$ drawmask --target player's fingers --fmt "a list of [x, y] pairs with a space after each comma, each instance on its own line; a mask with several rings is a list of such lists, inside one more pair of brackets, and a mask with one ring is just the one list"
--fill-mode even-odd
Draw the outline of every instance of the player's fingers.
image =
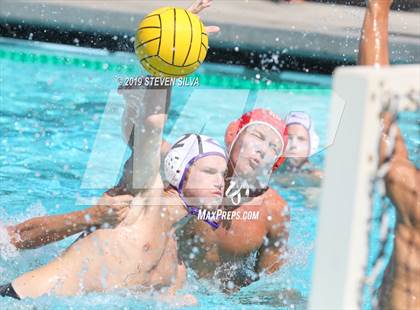
[[216, 26], [208, 26], [206, 27], [205, 28], [207, 33], [216, 33], [220, 31], [220, 27]]
[[207, 8], [211, 6], [213, 1], [211, 0], [203, 0], [202, 6], [205, 8]]

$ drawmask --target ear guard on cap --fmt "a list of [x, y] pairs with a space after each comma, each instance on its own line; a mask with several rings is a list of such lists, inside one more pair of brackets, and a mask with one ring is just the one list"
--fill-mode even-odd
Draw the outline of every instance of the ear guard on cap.
[[226, 161], [226, 155], [224, 150], [217, 141], [207, 136], [194, 134], [186, 134], [177, 140], [173, 145], [164, 160], [164, 170], [166, 178], [171, 185], [178, 190], [181, 194], [187, 173], [192, 164], [199, 159], [208, 156], [218, 156], [223, 157]]

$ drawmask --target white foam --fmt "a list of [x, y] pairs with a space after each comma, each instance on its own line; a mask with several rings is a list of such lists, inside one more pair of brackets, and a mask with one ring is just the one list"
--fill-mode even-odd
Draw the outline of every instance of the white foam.
[[15, 246], [11, 244], [9, 235], [7, 231], [6, 226], [2, 223], [0, 221], [0, 258], [5, 259], [3, 260], [8, 260], [17, 256], [18, 255], [18, 251]]

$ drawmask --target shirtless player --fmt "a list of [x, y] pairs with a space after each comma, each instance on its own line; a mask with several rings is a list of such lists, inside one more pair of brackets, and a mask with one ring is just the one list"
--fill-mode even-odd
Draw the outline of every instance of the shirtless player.
[[[236, 289], [249, 284], [259, 278], [259, 274], [264, 272], [270, 274], [278, 270], [284, 262], [288, 237], [288, 227], [290, 220], [287, 204], [277, 192], [268, 186], [269, 180], [272, 172], [280, 167], [284, 159], [282, 155], [287, 144], [287, 135], [284, 121], [272, 112], [264, 109], [256, 109], [245, 114], [230, 124], [226, 131], [225, 140], [229, 156], [229, 167], [225, 185], [228, 204], [232, 204], [231, 200], [237, 204], [226, 208], [244, 214], [248, 212], [259, 212], [259, 217], [255, 220], [234, 219], [221, 225], [216, 231], [202, 221], [191, 218], [189, 225], [177, 231], [180, 253], [187, 265], [194, 269], [200, 277], [217, 277], [223, 284], [224, 288], [231, 289]], [[130, 182], [125, 182], [124, 176], [118, 186], [107, 192], [117, 199], [121, 195], [130, 194]], [[252, 254], [256, 254], [256, 262], [247, 268], [244, 263], [249, 259]], [[204, 0], [205, 6], [196, 6], [193, 12], [198, 13], [212, 2]], [[130, 174], [132, 163], [128, 160], [125, 167], [125, 176]], [[132, 98], [125, 96], [126, 102], [129, 105]], [[231, 272], [225, 272], [224, 268], [228, 268]], [[236, 268], [238, 263], [243, 266]]]
[[[226, 194], [227, 198], [231, 197], [235, 204], [240, 197], [239, 205], [226, 206], [227, 210], [236, 210], [240, 215], [252, 212], [259, 212], [259, 219], [247, 220], [240, 218], [235, 218], [220, 227], [216, 230], [212, 230], [197, 219], [191, 219], [191, 225], [187, 225], [178, 231], [179, 245], [179, 251], [186, 265], [194, 269], [198, 276], [219, 280], [224, 290], [235, 290], [247, 285], [259, 278], [259, 273], [265, 273], [270, 274], [278, 270], [284, 262], [285, 258], [288, 235], [289, 214], [286, 202], [280, 197], [276, 191], [267, 186], [272, 171], [278, 168], [283, 160], [281, 156], [287, 143], [287, 136], [284, 122], [273, 113], [267, 110], [257, 109], [246, 114], [239, 119], [231, 123], [226, 132], [225, 140], [229, 155], [229, 163], [226, 184]], [[256, 254], [256, 262], [250, 265], [246, 263], [252, 254]], [[232, 192], [238, 194], [232, 196]]]
[[[228, 173], [225, 182], [226, 191], [225, 209], [237, 212], [240, 218], [222, 222], [216, 230], [197, 218], [191, 218], [189, 224], [178, 230], [179, 251], [182, 258], [187, 265], [195, 270], [198, 276], [210, 278], [214, 277], [222, 282], [222, 286], [226, 289], [237, 289], [258, 279], [260, 272], [272, 273], [278, 270], [284, 261], [288, 234], [289, 215], [286, 203], [274, 190], [268, 187], [268, 182], [272, 171], [278, 168], [285, 159], [281, 156], [287, 144], [286, 125], [279, 117], [270, 111], [263, 109], [256, 109], [245, 114], [237, 120], [231, 123], [226, 131], [225, 140], [229, 155]], [[125, 166], [125, 172], [119, 184], [108, 192], [112, 195], [131, 194], [130, 176], [133, 164], [130, 157]], [[249, 212], [258, 212], [258, 218], [251, 220], [244, 219], [240, 216]], [[126, 95], [125, 99], [128, 106], [135, 104], [136, 97]], [[245, 264], [253, 254], [257, 254], [256, 263], [249, 266]], [[130, 129], [125, 129], [126, 141], [129, 141]]]
[[[224, 202], [226, 210], [234, 211], [241, 215], [251, 212], [259, 212], [258, 219], [248, 220], [241, 218], [228, 221], [219, 221], [221, 225], [215, 230], [204, 222], [196, 218], [191, 218], [189, 223], [177, 231], [180, 255], [186, 264], [195, 270], [200, 277], [215, 278], [221, 281], [225, 289], [236, 289], [249, 284], [259, 277], [258, 273], [263, 272], [272, 273], [279, 269], [284, 261], [288, 232], [289, 217], [286, 203], [274, 190], [268, 187], [268, 182], [272, 171], [278, 168], [285, 159], [281, 156], [287, 144], [286, 125], [279, 117], [270, 111], [263, 109], [255, 109], [230, 124], [226, 132], [225, 140], [229, 153], [229, 160], [228, 171], [225, 183], [226, 190]], [[132, 194], [131, 180], [133, 167], [133, 157], [125, 163], [124, 173], [118, 185], [107, 192], [114, 196]], [[127, 106], [134, 105], [137, 99], [132, 92], [124, 96]], [[257, 255], [256, 263], [249, 266], [244, 265], [253, 253]], [[124, 125], [125, 138], [129, 145], [130, 128]], [[225, 272], [224, 267], [228, 269], [236, 272]], [[232, 201], [237, 204], [233, 206]], [[238, 264], [242, 265], [239, 269]]]
[[[167, 288], [166, 294], [173, 295], [185, 280], [185, 268], [177, 259], [176, 243], [171, 233], [175, 225], [193, 209], [201, 207], [211, 209], [217, 207], [223, 195], [226, 160], [224, 150], [213, 140], [205, 136], [189, 135], [182, 137], [170, 150], [165, 161], [165, 173], [171, 187], [165, 189], [160, 174], [160, 149], [163, 127], [166, 114], [161, 113], [167, 111], [166, 98], [166, 90], [156, 89], [137, 104], [146, 113], [137, 113], [134, 128], [134, 145], [136, 157], [144, 166], [135, 173], [133, 182], [139, 190], [131, 205], [130, 211], [125, 220], [114, 229], [100, 229], [77, 241], [59, 257], [46, 265], [20, 276], [11, 283], [0, 287], [0, 296], [10, 296], [18, 299], [29, 297], [35, 298], [45, 294], [52, 294], [66, 296], [95, 291], [109, 291], [121, 288], [127, 288], [140, 290]], [[190, 198], [198, 198], [203, 205], [192, 205], [188, 202]]]
[[[66, 214], [43, 216], [30, 219], [15, 225], [9, 225], [5, 227], [7, 233], [11, 244], [18, 249], [33, 249], [65, 238], [84, 231], [91, 231], [92, 228], [107, 227], [113, 227], [120, 223], [126, 216], [129, 210], [129, 205], [133, 198], [133, 195], [121, 195], [114, 197], [105, 192], [94, 206], [87, 209]], [[193, 13], [197, 14], [212, 4], [212, 0], [196, 0], [187, 10]], [[217, 33], [220, 29], [216, 26], [206, 26], [207, 33]], [[166, 154], [168, 150], [167, 148], [164, 153]], [[2, 227], [0, 221], [0, 229]]]

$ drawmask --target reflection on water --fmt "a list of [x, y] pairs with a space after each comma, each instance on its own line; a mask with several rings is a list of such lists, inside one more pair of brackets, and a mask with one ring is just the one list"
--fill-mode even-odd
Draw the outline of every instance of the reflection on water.
[[263, 290], [259, 291], [255, 294], [252, 294], [251, 296], [243, 294], [238, 294], [234, 297], [239, 300], [240, 304], [249, 305], [263, 305], [272, 306], [276, 308], [306, 309], [307, 300], [298, 290], [294, 289], [290, 289], [288, 290], [275, 291], [269, 290]]

